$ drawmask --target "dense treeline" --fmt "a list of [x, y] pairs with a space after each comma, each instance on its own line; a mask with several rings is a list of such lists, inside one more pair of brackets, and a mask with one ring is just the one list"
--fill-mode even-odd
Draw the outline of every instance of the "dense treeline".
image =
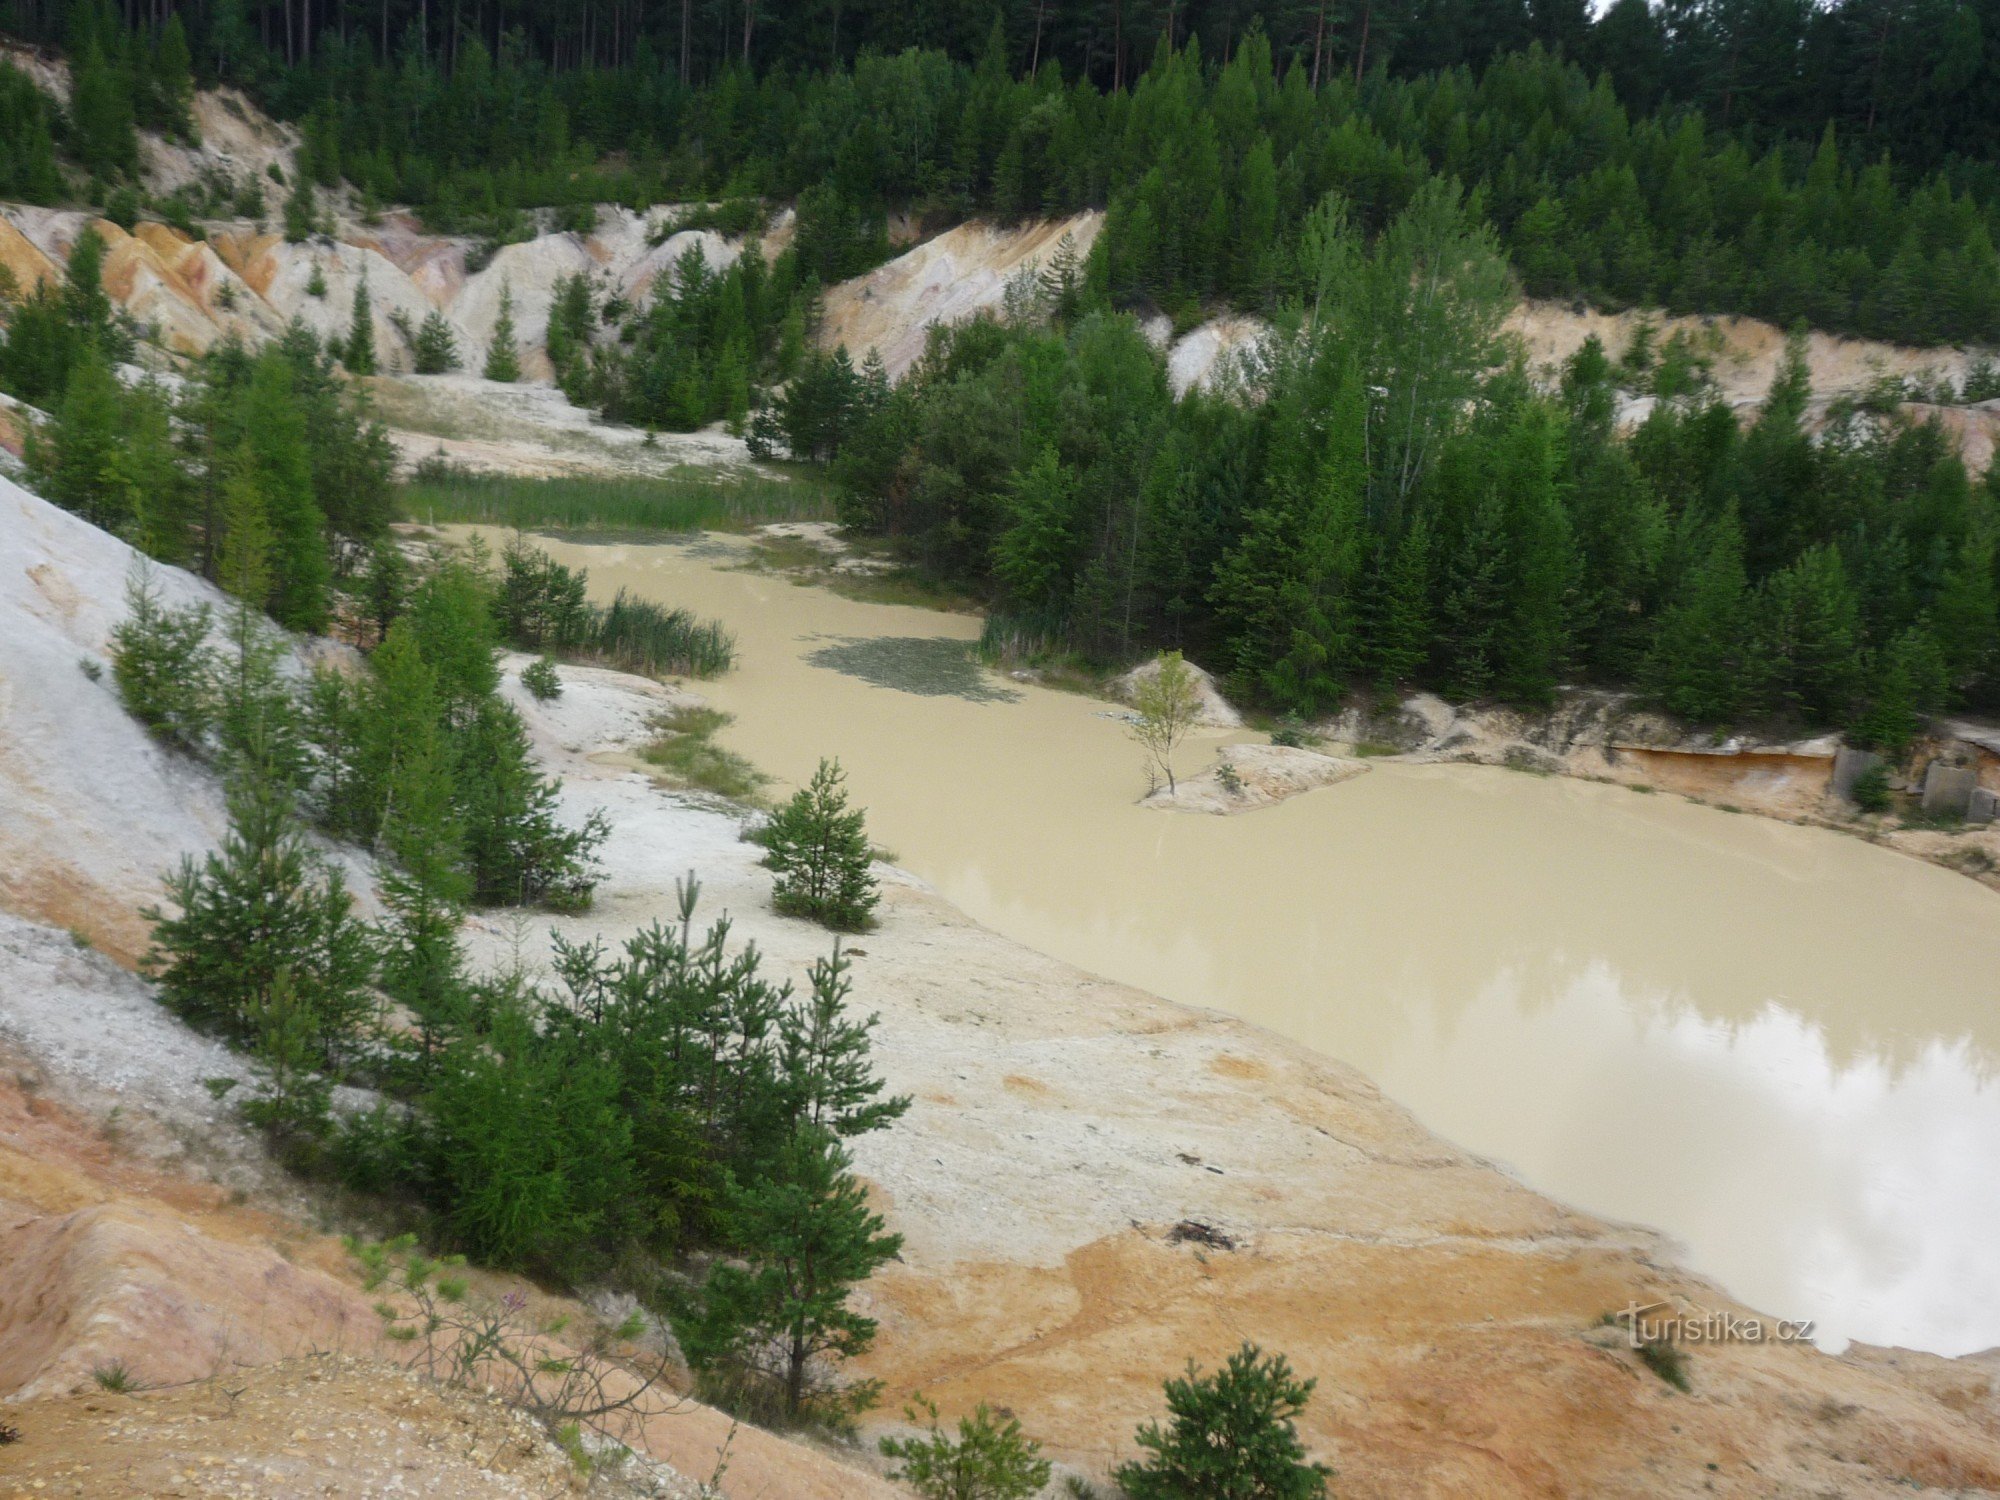
[[[1669, 709], [1700, 721], [1842, 725], [1891, 750], [1909, 741], [1922, 714], [1996, 692], [1995, 497], [1991, 483], [1972, 483], [1945, 432], [1896, 417], [1899, 389], [1834, 408], [1817, 437], [1809, 427], [1803, 352], [1795, 346], [1756, 419], [1742, 427], [1685, 341], [1609, 353], [1592, 340], [1568, 363], [1558, 391], [1541, 392], [1495, 339], [1513, 290], [1496, 239], [1452, 189], [1434, 181], [1372, 240], [1334, 198], [1311, 215], [1300, 243], [1310, 286], [1253, 368], [1257, 400], [1230, 393], [1170, 397], [1161, 360], [1130, 317], [1098, 309], [1065, 318], [1057, 284], [1014, 300], [1017, 316], [940, 331], [910, 378], [877, 401], [850, 404], [836, 464], [850, 523], [897, 537], [926, 569], [996, 600], [987, 643], [996, 653], [1074, 650], [1107, 661], [1166, 643], [1228, 671], [1238, 690], [1287, 714], [1321, 716], [1355, 689], [1424, 683], [1450, 694], [1546, 705], [1560, 682], [1642, 683]], [[1626, 437], [1615, 429], [1621, 391], [1651, 396], [1652, 412]]]
[[[1013, 217], [1108, 204], [1107, 266], [1111, 290], [1188, 317], [1207, 298], [1264, 306], [1296, 283], [1295, 231], [1326, 191], [1342, 191], [1366, 228], [1381, 228], [1435, 175], [1475, 188], [1531, 292], [1738, 312], [1909, 341], [2000, 338], [2000, 259], [1994, 248], [1996, 69], [1984, 38], [2000, 34], [2000, 5], [1871, 0], [1814, 8], [1620, 1], [1593, 24], [1584, 6], [1501, 3], [1177, 8], [1131, 0], [1078, 6], [798, 8], [741, 0], [724, 7], [454, 5], [248, 7], [221, 0], [167, 9], [167, 27], [126, 32], [89, 6], [14, 0], [15, 22], [33, 35], [68, 37], [89, 76], [122, 79], [142, 121], [172, 120], [181, 100], [183, 9], [197, 69], [248, 84], [306, 129], [305, 168], [322, 184], [349, 179], [372, 201], [421, 204], [436, 225], [510, 238], [528, 233], [527, 207], [822, 193], [824, 213], [877, 225], [891, 205], [947, 217], [982, 211]], [[86, 101], [80, 71], [73, 132], [94, 172], [114, 173], [131, 130]], [[116, 117], [121, 93], [89, 90]], [[696, 41], [680, 67], [683, 18]]]
[[[105, 8], [149, 28], [182, 21], [205, 75], [272, 88], [294, 87], [298, 73], [339, 51], [362, 51], [376, 62], [455, 70], [479, 42], [490, 58], [511, 54], [554, 75], [631, 73], [701, 84], [747, 62], [756, 71], [818, 72], [916, 46], [965, 64], [981, 57], [997, 16], [1009, 72], [1027, 76], [1050, 64], [1107, 92], [1132, 83], [1164, 37], [1176, 46], [1195, 41], [1209, 57], [1227, 57], [1255, 26], [1316, 85], [1382, 68], [1401, 78], [1485, 64], [1537, 44], [1612, 77], [1622, 100], [1643, 113], [1667, 104], [1693, 107], [1758, 141], [1813, 142], [1830, 122], [1868, 158], [1885, 150], [1922, 171], [1949, 161], [1989, 162], [2000, 150], [2000, 0], [1847, 0], [1825, 5], [1773, 5], [1754, 0], [1619, 0], [1601, 8], [1573, 0], [1295, 0], [1246, 5], [1217, 0], [924, 0], [454, 0], [169, 0], [141, 5], [93, 0], [4, 0], [0, 25], [46, 45], [73, 42], [79, 13]], [[582, 135], [601, 127], [604, 115], [569, 109]]]

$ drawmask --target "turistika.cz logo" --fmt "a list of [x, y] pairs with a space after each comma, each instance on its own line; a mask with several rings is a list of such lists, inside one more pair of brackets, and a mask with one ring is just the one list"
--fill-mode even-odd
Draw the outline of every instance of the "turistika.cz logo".
[[1678, 1344], [1758, 1343], [1811, 1343], [1815, 1324], [1810, 1320], [1781, 1320], [1695, 1307], [1686, 1311], [1665, 1300], [1646, 1304], [1629, 1304], [1614, 1317], [1626, 1330], [1631, 1347], [1668, 1342]]

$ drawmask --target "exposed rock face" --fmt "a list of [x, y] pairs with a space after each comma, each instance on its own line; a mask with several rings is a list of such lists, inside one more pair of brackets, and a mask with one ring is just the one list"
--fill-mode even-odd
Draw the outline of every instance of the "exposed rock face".
[[[1222, 694], [1211, 674], [1193, 663], [1183, 663], [1193, 681], [1198, 701], [1196, 724], [1210, 728], [1233, 729], [1242, 727], [1243, 718]], [[1156, 678], [1161, 668], [1156, 658], [1141, 664], [1114, 681], [1111, 692], [1126, 703], [1135, 702], [1140, 685]]]
[[880, 354], [891, 380], [901, 379], [922, 355], [932, 324], [949, 324], [1001, 310], [1008, 281], [1030, 267], [1046, 269], [1066, 235], [1080, 260], [1089, 251], [1102, 226], [1103, 214], [1089, 211], [1066, 220], [1033, 223], [1009, 230], [982, 223], [967, 223], [924, 242], [864, 276], [832, 288], [826, 295], [822, 339], [827, 348], [845, 344], [858, 366], [870, 349]]

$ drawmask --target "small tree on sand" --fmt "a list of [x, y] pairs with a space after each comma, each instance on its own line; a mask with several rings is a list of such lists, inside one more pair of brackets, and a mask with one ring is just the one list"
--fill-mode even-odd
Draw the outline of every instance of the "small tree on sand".
[[872, 854], [864, 829], [864, 811], [849, 808], [843, 774], [837, 762], [822, 760], [810, 783], [773, 814], [761, 837], [768, 852], [763, 863], [777, 873], [773, 903], [781, 913], [808, 917], [836, 930], [857, 931], [867, 928], [878, 899], [871, 869]]
[[510, 282], [503, 281], [498, 317], [483, 373], [485, 380], [512, 384], [520, 379], [519, 355]]
[[884, 1233], [883, 1219], [869, 1209], [865, 1190], [849, 1171], [851, 1157], [830, 1133], [807, 1126], [782, 1148], [773, 1176], [726, 1189], [722, 1215], [730, 1242], [742, 1257], [717, 1263], [676, 1328], [691, 1364], [713, 1380], [742, 1382], [735, 1396], [794, 1423], [817, 1414], [837, 1420], [843, 1412], [865, 1409], [880, 1388], [874, 1380], [837, 1388], [834, 1366], [869, 1349], [878, 1325], [849, 1305], [849, 1292], [901, 1249], [901, 1236]]
[[1194, 725], [1200, 710], [1200, 698], [1196, 678], [1179, 651], [1160, 652], [1154, 673], [1141, 675], [1136, 685], [1135, 699], [1138, 716], [1133, 733], [1147, 752], [1153, 768], [1166, 778], [1170, 793], [1177, 790], [1172, 760], [1174, 750]]
[[1028, 1500], [1048, 1484], [1053, 1466], [1040, 1456], [1040, 1444], [1024, 1435], [1017, 1419], [997, 1419], [983, 1402], [971, 1416], [959, 1419], [955, 1437], [940, 1425], [938, 1405], [918, 1394], [905, 1416], [913, 1424], [928, 1417], [927, 1436], [881, 1440], [881, 1453], [900, 1462], [889, 1478], [907, 1483], [925, 1500]]
[[1119, 1466], [1115, 1479], [1131, 1500], [1319, 1500], [1325, 1493], [1326, 1466], [1308, 1461], [1292, 1420], [1303, 1411], [1316, 1382], [1296, 1379], [1283, 1356], [1264, 1357], [1256, 1345], [1245, 1343], [1214, 1375], [1202, 1377], [1191, 1360], [1186, 1377], [1164, 1382], [1171, 1419], [1165, 1431], [1153, 1421], [1140, 1428], [1135, 1440], [1150, 1456]]

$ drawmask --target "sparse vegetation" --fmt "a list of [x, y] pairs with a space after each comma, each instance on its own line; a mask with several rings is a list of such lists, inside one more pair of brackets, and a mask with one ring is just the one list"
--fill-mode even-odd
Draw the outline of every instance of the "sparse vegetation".
[[746, 759], [714, 743], [713, 735], [730, 720], [728, 715], [709, 707], [679, 706], [655, 720], [655, 735], [639, 753], [676, 785], [739, 801], [751, 800], [769, 780]]
[[99, 1389], [112, 1394], [131, 1394], [143, 1388], [128, 1366], [120, 1359], [94, 1365], [91, 1373], [93, 1381]]
[[1653, 1339], [1640, 1342], [1635, 1351], [1642, 1362], [1665, 1383], [1684, 1393], [1691, 1391], [1691, 1386], [1685, 1353], [1675, 1344], [1668, 1339]]

